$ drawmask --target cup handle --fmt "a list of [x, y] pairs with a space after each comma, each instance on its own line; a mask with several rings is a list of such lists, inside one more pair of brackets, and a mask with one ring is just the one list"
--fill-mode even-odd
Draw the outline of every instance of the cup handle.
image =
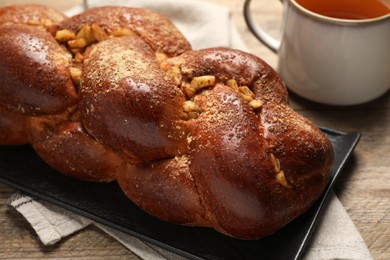
[[252, 34], [266, 46], [274, 52], [277, 53], [279, 49], [281, 42], [270, 35], [264, 30], [254, 22], [250, 11], [250, 6], [251, 0], [246, 0], [244, 4], [244, 15], [245, 21]]

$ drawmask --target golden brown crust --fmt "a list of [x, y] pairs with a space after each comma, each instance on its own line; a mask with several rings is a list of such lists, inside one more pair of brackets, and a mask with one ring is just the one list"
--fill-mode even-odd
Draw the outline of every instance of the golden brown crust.
[[81, 92], [80, 112], [87, 131], [101, 142], [122, 155], [133, 163], [137, 162], [157, 160], [176, 155], [180, 151], [186, 148], [185, 142], [186, 134], [180, 129], [175, 127], [175, 122], [180, 119], [184, 96], [175, 85], [165, 80], [163, 72], [160, 68], [153, 51], [145, 42], [136, 37], [129, 36], [120, 38], [110, 39], [97, 44], [84, 62]]
[[[287, 90], [276, 72], [260, 59], [249, 54], [234, 50], [221, 48], [213, 48], [204, 50], [186, 52], [182, 55], [165, 61], [162, 67], [170, 69], [178, 66], [181, 73], [181, 85], [203, 76], [215, 76], [216, 85], [200, 89], [194, 96], [186, 97], [197, 106], [198, 117], [183, 122], [175, 121], [187, 134], [188, 149], [183, 167], [186, 175], [190, 176], [199, 198], [200, 207], [194, 208], [193, 214], [203, 217], [203, 220], [196, 219], [187, 226], [203, 222], [228, 235], [245, 239], [255, 239], [271, 234], [306, 210], [320, 196], [328, 181], [327, 173], [332, 163], [333, 155], [332, 147], [328, 139], [312, 124], [292, 110], [287, 103]], [[141, 207], [149, 212], [172, 222], [176, 222], [175, 205], [158, 204], [161, 198], [155, 193], [148, 194], [156, 204], [141, 203], [142, 197], [137, 197], [132, 191], [134, 186], [146, 185], [142, 179], [131, 177], [151, 174], [154, 162], [145, 162], [141, 164], [143, 168], [133, 167], [127, 172], [123, 170], [119, 172], [118, 181], [127, 195]], [[262, 104], [260, 108], [254, 109], [238, 90], [227, 85], [231, 78], [240, 85], [245, 85], [253, 92], [254, 98]], [[165, 194], [176, 195], [169, 189], [171, 185], [162, 186], [158, 189]], [[175, 172], [165, 167], [163, 171], [166, 176], [171, 176]], [[181, 194], [189, 200], [189, 194]], [[166, 158], [167, 163], [175, 158]], [[148, 168], [149, 172], [141, 174]]]
[[9, 112], [4, 109], [0, 108], [0, 145], [20, 145], [29, 143], [29, 138], [27, 124], [29, 117]]
[[74, 105], [77, 101], [77, 93], [70, 76], [69, 67], [69, 62], [66, 53], [49, 33], [44, 30], [37, 29], [33, 26], [21, 24], [9, 24], [0, 26], [0, 71], [2, 77], [0, 81], [0, 105], [8, 109], [9, 111], [27, 115], [33, 115], [52, 114], [62, 112], [69, 106]]
[[[48, 36], [44, 31], [49, 27], [61, 21], [67, 17], [60, 12], [44, 6], [32, 5], [19, 5], [0, 8], [0, 54], [2, 58], [0, 62], [0, 73], [2, 76], [0, 82], [0, 144], [5, 145], [16, 145], [29, 143], [28, 132], [28, 117], [19, 114], [41, 114], [41, 108], [46, 109], [46, 104], [42, 103], [42, 96], [36, 92], [43, 90], [32, 85], [37, 81], [26, 79], [23, 74], [28, 74], [36, 76], [34, 70], [47, 71], [46, 66], [42, 66], [34, 67], [37, 63], [23, 56], [26, 54], [31, 54], [35, 52], [25, 50], [26, 46], [20, 45], [21, 40], [33, 47], [29, 40], [16, 37], [16, 34], [29, 34], [33, 30], [41, 31], [35, 34], [37, 42], [41, 40], [44, 42]], [[19, 71], [25, 61], [27, 65], [31, 65], [31, 69], [27, 73]], [[32, 89], [26, 89], [25, 84], [30, 85]], [[61, 100], [57, 106], [65, 106]], [[45, 43], [41, 43], [43, 48], [47, 47]], [[34, 29], [27, 29], [34, 25]], [[40, 47], [38, 42], [35, 47]], [[19, 69], [15, 69], [18, 65]], [[37, 93], [39, 97], [35, 97]], [[17, 43], [12, 42], [17, 40]], [[24, 54], [19, 53], [24, 51]], [[20, 93], [18, 88], [21, 88]], [[44, 35], [43, 39], [40, 37]], [[42, 60], [39, 62], [46, 62]]]
[[115, 180], [115, 169], [121, 164], [121, 159], [111, 151], [87, 134], [82, 125], [77, 119], [77, 110], [71, 113], [67, 111], [62, 114], [49, 116], [31, 117], [29, 122], [31, 144], [40, 157], [48, 163], [53, 168], [67, 175], [81, 180], [105, 182], [109, 182]]
[[141, 163], [136, 165], [124, 164], [117, 170], [117, 179], [126, 195], [136, 204], [149, 213], [163, 220], [178, 224], [191, 225], [210, 226], [209, 222], [205, 220], [205, 216], [206, 212], [202, 206], [194, 181], [189, 169], [189, 159], [185, 156], [176, 156], [178, 157], [155, 161], [151, 163]]
[[[24, 116], [17, 117], [16, 113], [30, 115], [28, 129], [33, 147], [52, 167], [70, 176], [84, 180], [110, 181], [116, 178], [124, 193], [136, 204], [147, 212], [161, 219], [179, 224], [211, 227], [227, 235], [245, 239], [257, 239], [271, 234], [285, 225], [312, 205], [327, 185], [328, 173], [333, 161], [332, 144], [317, 127], [289, 107], [286, 87], [276, 72], [262, 60], [250, 54], [226, 48], [214, 48], [192, 51], [187, 41], [169, 20], [148, 10], [119, 7], [102, 7], [89, 10], [53, 26], [35, 26], [16, 15], [14, 20], [0, 26], [0, 55], [13, 54], [0, 61], [0, 72], [7, 74], [0, 84], [0, 106], [12, 112], [0, 113], [0, 124], [11, 118], [24, 120]], [[37, 68], [45, 75], [33, 75]], [[35, 66], [17, 66], [17, 62]]]
[[126, 28], [131, 30], [137, 36], [143, 39], [146, 43], [150, 45], [155, 52], [163, 53], [169, 56], [169, 57], [176, 56], [186, 51], [191, 49], [189, 42], [188, 42], [170, 20], [156, 13], [146, 9], [123, 7], [106, 6], [100, 7], [92, 8], [61, 23], [58, 29], [69, 29], [75, 32], [79, 31], [84, 24], [98, 24], [103, 30], [109, 34], [121, 28]]

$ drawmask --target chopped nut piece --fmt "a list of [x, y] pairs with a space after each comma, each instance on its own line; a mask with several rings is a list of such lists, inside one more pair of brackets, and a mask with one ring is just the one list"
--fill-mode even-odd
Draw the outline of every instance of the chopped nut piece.
[[271, 152], [270, 157], [275, 169], [275, 172], [278, 173], [280, 172], [280, 164], [279, 160], [275, 157], [273, 153], [272, 154]]
[[285, 172], [282, 171], [278, 172], [275, 176], [275, 177], [277, 181], [278, 182], [283, 186], [286, 188], [291, 188], [291, 187], [288, 183], [284, 173]]
[[253, 109], [257, 109], [261, 107], [262, 107], [263, 103], [262, 101], [255, 99], [251, 101], [250, 100], [249, 104]]
[[42, 25], [46, 27], [49, 27], [53, 25], [53, 21], [48, 19], [40, 19]]
[[30, 25], [41, 25], [40, 21], [38, 20], [31, 19], [27, 21], [27, 24]]
[[190, 75], [195, 71], [191, 68], [187, 68], [189, 67], [182, 66], [181, 69], [182, 74], [189, 75]]
[[82, 50], [82, 48], [71, 48], [69, 49], [72, 54], [76, 55], [76, 54], [81, 52]]
[[181, 87], [182, 91], [186, 94], [186, 96], [190, 99], [195, 95], [196, 91], [194, 88], [192, 88], [190, 83], [186, 82], [182, 82]]
[[61, 30], [57, 31], [55, 35], [55, 39], [60, 42], [67, 42], [75, 38], [76, 36], [74, 32], [70, 30], [66, 29]]
[[199, 117], [199, 113], [197, 112], [189, 112], [188, 115], [187, 120], [193, 119], [197, 119]]
[[160, 68], [166, 72], [168, 72], [172, 67], [172, 65], [168, 63], [164, 62], [163, 62], [161, 63], [160, 64]]
[[71, 67], [70, 70], [70, 74], [72, 79], [75, 84], [79, 85], [80, 83], [82, 73], [81, 69], [75, 67]]
[[124, 28], [119, 28], [111, 34], [114, 35], [112, 36], [119, 37], [126, 36], [130, 36], [134, 34], [130, 29]]
[[69, 47], [72, 49], [84, 48], [87, 44], [87, 41], [83, 38], [78, 38], [74, 40], [71, 40], [67, 42]]
[[182, 76], [181, 71], [179, 67], [179, 66], [174, 65], [176, 66], [172, 66], [168, 72], [167, 73], [169, 74], [176, 85], [180, 86], [182, 82]]
[[253, 93], [249, 88], [250, 87], [245, 86], [241, 86], [238, 88], [240, 92], [246, 95], [253, 96], [253, 98], [255, 97]]
[[237, 81], [235, 79], [231, 79], [226, 82], [227, 86], [228, 86], [233, 89], [235, 90], [239, 90]]
[[241, 93], [242, 98], [247, 101], [250, 102], [254, 99], [252, 97]]
[[100, 26], [99, 24], [95, 23], [93, 23], [91, 28], [92, 28], [93, 35], [95, 39], [99, 42], [105, 40], [107, 37], [107, 35], [104, 31]]
[[[166, 72], [171, 80], [178, 86], [180, 86], [182, 83], [182, 76], [180, 68], [178, 65], [173, 65], [164, 61], [163, 60], [160, 64], [160, 68]], [[159, 55], [160, 54], [156, 53], [157, 58], [159, 61]], [[164, 56], [166, 57], [165, 53]]]
[[238, 88], [240, 92], [242, 97], [247, 101], [249, 102], [253, 100], [255, 97], [255, 96], [251, 90], [246, 86], [241, 86]]
[[156, 52], [155, 54], [158, 62], [162, 62], [167, 59], [167, 55], [163, 53]]
[[183, 104], [183, 107], [184, 111], [188, 113], [188, 112], [192, 112], [197, 110], [198, 108], [196, 104], [192, 101], [188, 100], [189, 101], [185, 101]]
[[52, 21], [48, 19], [41, 18], [37, 20], [33, 19], [28, 20], [27, 23], [28, 25], [39, 26], [49, 27], [53, 25], [53, 22]]
[[192, 88], [196, 91], [206, 87], [214, 86], [215, 84], [216, 79], [215, 76], [209, 75], [204, 75], [206, 76], [201, 76], [195, 77], [193, 78], [190, 84]]
[[92, 30], [91, 26], [87, 24], [85, 24], [80, 30], [77, 34], [76, 37], [79, 39], [85, 39], [88, 45], [89, 44], [95, 41], [95, 38], [93, 33]]
[[84, 60], [84, 56], [79, 52], [78, 51], [75, 55], [74, 60], [74, 62], [78, 63], [82, 63]]

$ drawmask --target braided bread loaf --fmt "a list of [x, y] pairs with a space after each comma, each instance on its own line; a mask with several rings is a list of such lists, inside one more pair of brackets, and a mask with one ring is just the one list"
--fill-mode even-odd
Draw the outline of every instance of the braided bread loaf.
[[212, 227], [222, 233], [242, 239], [257, 239], [271, 234], [308, 209], [321, 194], [327, 184], [329, 170], [333, 160], [333, 149], [328, 139], [310, 122], [292, 110], [288, 105], [287, 91], [282, 81], [274, 70], [258, 57], [237, 50], [222, 48], [192, 50], [187, 41], [168, 19], [148, 10], [122, 7], [104, 7], [91, 9], [69, 19], [48, 7], [26, 5], [0, 9], [0, 111], [0, 145], [13, 145], [30, 143], [36, 151], [49, 165], [68, 176], [89, 181], [117, 181], [126, 195], [143, 210], [163, 220], [184, 225]]

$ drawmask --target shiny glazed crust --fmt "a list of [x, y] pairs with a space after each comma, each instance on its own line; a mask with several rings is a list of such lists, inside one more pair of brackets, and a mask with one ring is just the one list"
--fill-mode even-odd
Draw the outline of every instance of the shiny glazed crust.
[[[10, 58], [0, 62], [0, 72], [10, 75], [0, 82], [0, 124], [11, 130], [21, 120], [26, 126], [15, 132], [28, 133], [28, 140], [44, 160], [54, 168], [67, 175], [88, 181], [111, 181], [116, 179], [125, 194], [143, 210], [163, 220], [184, 225], [211, 227], [227, 235], [243, 239], [257, 239], [272, 234], [308, 209], [320, 196], [328, 182], [328, 172], [333, 162], [332, 145], [317, 127], [289, 107], [286, 87], [276, 72], [261, 59], [245, 52], [224, 48], [191, 50], [190, 45], [168, 19], [148, 10], [122, 7], [103, 7], [89, 10], [76, 16], [48, 25], [46, 20], [41, 20], [40, 30], [32, 30], [32, 25], [15, 18], [12, 23], [0, 23], [0, 44], [25, 64], [32, 61], [26, 59], [34, 52], [35, 57], [44, 57], [42, 67], [45, 77], [35, 77], [31, 68], [17, 69], [15, 59]], [[31, 49], [28, 37], [34, 42], [39, 41], [43, 47]], [[39, 102], [38, 88], [43, 97]]]
[[8, 109], [8, 110], [27, 115], [31, 115], [52, 114], [64, 111], [67, 107], [76, 104], [77, 100], [77, 94], [71, 79], [69, 69], [70, 65], [65, 52], [58, 44], [51, 34], [42, 28], [23, 24], [6, 24], [0, 26], [0, 54], [2, 58], [0, 61], [0, 69], [3, 76], [0, 82], [0, 104]]
[[[122, 166], [117, 173], [118, 182], [129, 197], [142, 208], [168, 221], [190, 225], [202, 225], [211, 226], [223, 233], [245, 239], [255, 239], [271, 234], [305, 211], [321, 194], [328, 181], [328, 172], [333, 160], [332, 146], [319, 129], [288, 106], [286, 88], [276, 72], [260, 59], [252, 55], [235, 50], [219, 48], [189, 51], [180, 56], [166, 60], [163, 67], [178, 66], [181, 72], [182, 82], [190, 82], [205, 75], [214, 75], [216, 82], [215, 86], [202, 89], [191, 99], [197, 106], [198, 117], [188, 120], [176, 120], [174, 129], [181, 129], [175, 142], [184, 142], [188, 149], [177, 150], [174, 156], [167, 156], [163, 159], [159, 158], [151, 162], [145, 161], [139, 164]], [[255, 99], [261, 102], [262, 106], [255, 109], [245, 100], [239, 92], [228, 85], [228, 81], [233, 77], [239, 85], [248, 86], [252, 91]], [[181, 135], [187, 135], [185, 140], [180, 139]], [[157, 191], [150, 193], [150, 186]], [[161, 106], [159, 110], [164, 111], [165, 106]]]
[[[142, 36], [144, 40], [149, 39], [159, 56], [171, 56], [189, 49], [189, 43], [172, 24], [168, 19], [148, 10], [117, 7], [106, 7], [91, 9], [83, 14], [66, 19], [64, 15], [48, 7], [31, 5], [20, 5], [0, 9], [0, 54], [3, 58], [0, 62], [0, 71], [3, 76], [0, 82], [1, 133], [0, 144], [5, 145], [31, 144], [37, 152], [50, 166], [67, 175], [81, 180], [109, 182], [115, 180], [115, 171], [121, 160], [110, 148], [101, 144], [85, 130], [84, 125], [80, 120], [78, 109], [79, 93], [79, 82], [77, 73], [82, 71], [83, 59], [81, 53], [88, 53], [96, 42], [107, 36], [114, 35], [119, 37], [129, 33]], [[73, 41], [89, 36], [79, 32], [85, 25], [99, 28], [100, 35], [95, 37], [86, 46], [74, 48], [70, 43], [64, 42], [57, 32], [74, 33]], [[158, 30], [154, 29], [156, 23], [160, 25]], [[163, 44], [163, 39], [171, 44]]]
[[7, 110], [0, 108], [0, 145], [16, 145], [25, 144], [29, 142], [27, 127], [27, 125], [29, 118], [25, 116], [9, 112]]
[[154, 52], [163, 53], [169, 56], [176, 56], [191, 48], [189, 43], [172, 23], [169, 19], [147, 9], [121, 7], [117, 7], [105, 6], [105, 7], [93, 8], [86, 11], [79, 15], [70, 18], [62, 22], [57, 29], [69, 29], [73, 31], [77, 31], [81, 29], [82, 25], [89, 24], [99, 23], [102, 29], [109, 34], [120, 28], [126, 28], [130, 30], [153, 48]]

